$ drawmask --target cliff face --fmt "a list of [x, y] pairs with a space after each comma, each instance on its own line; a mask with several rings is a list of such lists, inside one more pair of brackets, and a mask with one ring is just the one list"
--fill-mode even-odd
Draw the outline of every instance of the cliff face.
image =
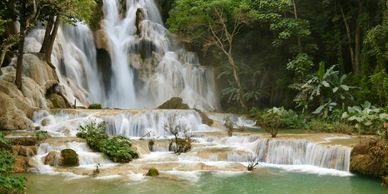
[[373, 176], [380, 178], [382, 178], [384, 184], [388, 184], [388, 142], [382, 140], [379, 141], [372, 141], [366, 144], [360, 144], [355, 147], [354, 148], [351, 155], [351, 163], [350, 168], [351, 172], [364, 175]]
[[18, 89], [14, 83], [15, 77], [15, 61], [12, 61], [10, 65], [2, 69], [4, 74], [0, 78], [0, 127], [3, 129], [26, 129], [32, 127], [32, 119], [34, 110], [44, 108], [52, 108], [52, 102], [46, 100], [46, 96], [50, 90], [58, 84], [57, 77], [54, 69], [52, 68], [45, 62], [40, 59], [38, 54], [25, 54], [24, 59], [23, 86], [21, 90]]

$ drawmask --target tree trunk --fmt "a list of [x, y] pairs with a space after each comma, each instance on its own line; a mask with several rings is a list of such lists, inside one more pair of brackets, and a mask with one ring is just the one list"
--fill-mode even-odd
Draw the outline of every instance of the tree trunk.
[[242, 109], [245, 112], [247, 109], [244, 97], [244, 91], [241, 84], [238, 71], [238, 68], [232, 56], [232, 53], [228, 53], [227, 57], [229, 62], [232, 67], [234, 79], [235, 79], [239, 92], [238, 91], [239, 98], [239, 102]]
[[[357, 20], [356, 22], [355, 38], [354, 53], [354, 67], [353, 72], [354, 70], [355, 75], [360, 75], [361, 71], [360, 70], [360, 62], [361, 44], [361, 26]], [[359, 6], [358, 14], [358, 21], [360, 17], [361, 17], [363, 6], [362, 7], [362, 2], [359, 0], [358, 4]]]
[[20, 21], [20, 36], [18, 46], [18, 52], [17, 61], [16, 74], [15, 83], [18, 89], [21, 90], [22, 88], [22, 80], [23, 64], [24, 46], [25, 34], [24, 34], [26, 26], [26, 22], [24, 18], [21, 18]]
[[55, 22], [53, 22], [54, 17], [50, 17], [47, 24], [44, 40], [42, 44], [42, 49], [41, 47], [40, 53], [44, 53], [45, 55], [46, 60], [51, 67], [56, 68], [52, 65], [51, 60], [51, 56], [55, 40], [60, 24], [60, 18], [58, 15], [55, 19]]
[[[293, 5], [294, 13], [294, 17], [297, 21], [298, 20], [298, 16], [297, 7], [295, 1], [295, 0], [292, 1]], [[298, 47], [298, 49], [301, 54], [302, 51], [302, 44], [301, 39], [299, 36], [297, 39]]]
[[53, 16], [50, 16], [48, 20], [47, 21], [45, 33], [44, 38], [41, 49], [40, 48], [40, 53], [46, 53], [48, 46], [48, 44], [51, 32], [53, 28], [54, 20]]

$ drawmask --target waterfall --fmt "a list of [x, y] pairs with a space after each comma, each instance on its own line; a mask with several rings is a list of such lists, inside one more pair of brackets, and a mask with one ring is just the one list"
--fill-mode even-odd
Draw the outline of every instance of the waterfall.
[[111, 77], [111, 90], [107, 95], [107, 100], [102, 102], [105, 106], [125, 108], [133, 108], [156, 107], [172, 97], [177, 96], [182, 97], [184, 102], [191, 106], [204, 110], [213, 110], [217, 108], [217, 101], [214, 92], [215, 91], [213, 74], [211, 70], [200, 65], [196, 55], [179, 47], [173, 37], [163, 25], [158, 9], [153, 0], [127, 0], [124, 10], [119, 0], [103, 0], [104, 22], [104, 29], [111, 47], [110, 52], [112, 60], [111, 68], [113, 73]]
[[345, 171], [349, 171], [350, 159], [351, 148], [340, 146], [327, 146], [314, 143], [304, 140], [271, 140], [263, 139], [258, 141], [257, 146], [257, 158], [259, 161], [273, 164], [288, 165], [310, 165], [327, 168], [340, 170]]

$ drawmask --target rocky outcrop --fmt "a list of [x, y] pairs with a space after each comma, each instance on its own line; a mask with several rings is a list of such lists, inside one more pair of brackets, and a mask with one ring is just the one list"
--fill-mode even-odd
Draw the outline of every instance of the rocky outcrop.
[[189, 106], [187, 104], [183, 103], [183, 102], [182, 98], [178, 97], [174, 97], [170, 99], [158, 107], [158, 109], [189, 109]]
[[60, 166], [61, 162], [61, 155], [59, 152], [55, 151], [52, 151], [47, 154], [47, 155], [44, 159], [44, 161], [43, 161], [45, 165], [48, 165], [56, 167], [56, 166]]
[[14, 68], [15, 62], [12, 62], [10, 66], [2, 68], [4, 74], [0, 78], [0, 122], [2, 122], [2, 128], [7, 129], [24, 129], [32, 127], [32, 123], [31, 119], [35, 110], [41, 108], [47, 108], [47, 105], [45, 97], [46, 91], [54, 85], [58, 83], [55, 71], [45, 62], [40, 59], [38, 54], [25, 54], [24, 59], [25, 67], [22, 81], [24, 85], [20, 91], [14, 83], [16, 73]]
[[[383, 140], [378, 141], [372, 141], [366, 144], [361, 144], [354, 147], [351, 156], [351, 161], [350, 168], [351, 172], [364, 175], [373, 176], [380, 178], [388, 176], [388, 142]], [[388, 181], [384, 178], [383, 178], [383, 183]]]

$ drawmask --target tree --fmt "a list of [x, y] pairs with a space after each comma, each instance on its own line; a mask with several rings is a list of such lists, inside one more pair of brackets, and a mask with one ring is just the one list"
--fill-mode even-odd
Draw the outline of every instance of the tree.
[[40, 52], [41, 53], [45, 54], [46, 61], [54, 68], [54, 67], [51, 63], [51, 56], [56, 36], [60, 25], [62, 20], [68, 23], [74, 24], [80, 20], [83, 20], [89, 23], [91, 18], [92, 12], [96, 5], [96, 2], [93, 0], [65, 0], [67, 1], [59, 0], [44, 0], [48, 4], [42, 10], [41, 20], [46, 21], [46, 29], [44, 38]]
[[242, 110], [246, 110], [247, 108], [244, 96], [244, 89], [241, 83], [240, 74], [240, 66], [236, 61], [233, 52], [233, 46], [237, 37], [243, 26], [252, 23], [255, 19], [254, 10], [251, 6], [253, 1], [247, 0], [240, 1], [238, 0], [200, 0], [196, 1], [188, 0], [178, 0], [170, 13], [170, 17], [167, 22], [171, 30], [178, 33], [183, 36], [188, 37], [190, 43], [199, 44], [206, 50], [212, 46], [216, 46], [226, 58], [232, 70], [235, 83], [237, 86], [239, 103]]

